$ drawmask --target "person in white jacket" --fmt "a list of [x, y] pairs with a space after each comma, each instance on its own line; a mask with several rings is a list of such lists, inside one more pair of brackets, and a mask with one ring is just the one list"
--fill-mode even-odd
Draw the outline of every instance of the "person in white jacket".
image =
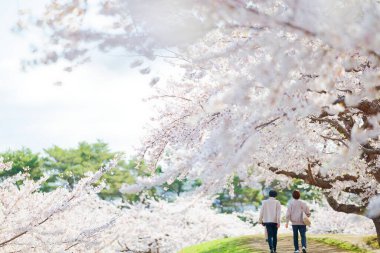
[[276, 253], [277, 247], [277, 238], [278, 228], [280, 227], [281, 213], [281, 205], [279, 201], [275, 199], [278, 193], [272, 189], [269, 193], [269, 198], [263, 201], [262, 206], [260, 211], [260, 215], [259, 222], [265, 226], [267, 231], [268, 239], [268, 243], [271, 253]]
[[301, 235], [302, 253], [306, 253], [307, 246], [306, 235], [306, 226], [303, 219], [304, 213], [308, 217], [310, 217], [310, 210], [306, 203], [300, 200], [300, 192], [296, 190], [292, 193], [293, 199], [289, 202], [286, 217], [286, 223], [285, 227], [288, 228], [289, 221], [293, 222], [292, 223], [293, 235], [293, 239], [294, 243], [295, 253], [299, 253], [298, 231]]

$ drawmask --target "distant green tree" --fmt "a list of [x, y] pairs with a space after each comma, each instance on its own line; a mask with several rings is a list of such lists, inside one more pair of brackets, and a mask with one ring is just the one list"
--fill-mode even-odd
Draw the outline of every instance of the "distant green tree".
[[84, 177], [86, 172], [95, 172], [105, 163], [112, 159], [117, 154], [110, 151], [106, 143], [99, 141], [93, 144], [85, 142], [80, 142], [77, 148], [64, 149], [60, 147], [56, 146], [44, 150], [47, 156], [44, 162], [44, 166], [46, 173], [50, 176], [49, 178], [47, 187], [55, 188], [59, 186], [64, 185], [69, 188], [72, 189], [79, 180]]
[[[108, 162], [121, 152], [111, 152], [106, 142], [98, 141], [95, 143], [80, 142], [76, 148], [65, 149], [55, 146], [45, 150], [47, 156], [44, 162], [44, 169], [46, 174], [50, 176], [43, 188], [43, 191], [49, 191], [63, 185], [71, 190], [77, 182], [85, 176], [87, 172], [95, 172], [103, 165]], [[140, 201], [142, 197], [151, 197], [157, 199], [159, 197], [155, 188], [149, 189], [137, 194], [122, 194], [119, 190], [123, 184], [134, 184], [137, 176], [145, 176], [149, 175], [146, 165], [142, 162], [138, 163], [134, 160], [127, 161], [120, 160], [117, 167], [104, 174], [100, 181], [105, 181], [106, 187], [98, 194], [101, 198], [110, 200], [118, 198], [128, 202], [135, 202]]]
[[166, 199], [169, 200], [173, 200], [177, 197], [178, 197], [183, 193], [188, 192], [193, 190], [201, 185], [201, 181], [199, 179], [195, 180], [181, 179], [182, 180], [177, 179], [173, 181], [175, 182], [169, 183], [165, 183], [161, 186], [158, 188], [161, 189], [157, 192], [161, 193], [161, 197]]
[[[57, 146], [51, 148], [45, 149], [46, 156], [44, 163], [44, 172], [50, 176], [43, 188], [44, 191], [49, 191], [60, 186], [64, 186], [70, 189], [72, 189], [79, 180], [85, 176], [87, 172], [95, 172], [103, 165], [108, 162], [118, 154], [118, 152], [111, 152], [107, 144], [101, 141], [94, 143], [80, 142], [77, 148], [64, 149]], [[144, 175], [145, 165], [137, 166], [136, 161], [131, 161], [127, 162], [121, 159], [118, 164], [117, 168], [112, 169], [109, 173], [106, 174], [100, 179], [105, 181], [107, 185], [99, 194], [100, 197], [107, 199], [121, 198], [127, 201], [138, 201], [138, 195], [123, 195], [118, 191], [123, 183], [130, 184], [134, 183], [137, 176]]]
[[[42, 155], [38, 153], [33, 153], [30, 149], [26, 148], [14, 151], [7, 151], [0, 154], [5, 163], [11, 161], [13, 165], [11, 170], [3, 171], [0, 172], [0, 181], [19, 172], [27, 173], [31, 179], [36, 180], [40, 179], [44, 175], [48, 176], [47, 180], [42, 186], [40, 190], [47, 192], [55, 189], [59, 187], [73, 188], [77, 182], [85, 176], [87, 172], [94, 172], [121, 152], [111, 152], [107, 144], [101, 141], [98, 141], [94, 143], [80, 142], [76, 148], [69, 148], [67, 149], [56, 146], [46, 149]], [[100, 180], [106, 182], [106, 187], [98, 195], [104, 199], [112, 199], [119, 198], [129, 202], [135, 202], [143, 198], [151, 197], [157, 199], [161, 197], [158, 193], [157, 188], [148, 189], [138, 194], [122, 194], [119, 190], [122, 184], [134, 184], [137, 176], [148, 176], [149, 174], [147, 167], [143, 162], [138, 163], [134, 160], [127, 161], [121, 160], [116, 168], [105, 174]], [[22, 182], [17, 183], [22, 185]]]
[[111, 199], [120, 198], [124, 201], [129, 202], [138, 202], [142, 200], [142, 198], [152, 198], [157, 200], [159, 198], [156, 188], [147, 189], [139, 193], [135, 194], [122, 194], [119, 190], [123, 184], [132, 184], [136, 182], [136, 176], [148, 176], [149, 174], [147, 167], [144, 162], [138, 162], [134, 160], [131, 160], [127, 162], [121, 161], [118, 168], [113, 169], [108, 173], [107, 173], [100, 179], [106, 181], [107, 187], [100, 192], [99, 196], [104, 199]]
[[281, 204], [286, 205], [292, 198], [292, 194], [294, 190], [299, 190], [301, 194], [301, 199], [311, 201], [321, 202], [323, 198], [322, 192], [317, 188], [313, 186], [306, 184], [303, 180], [299, 179], [293, 179], [292, 183], [289, 188], [281, 189], [278, 185], [278, 181], [273, 182], [272, 187], [273, 188], [277, 189], [278, 193], [277, 199], [279, 200]]
[[[34, 153], [28, 148], [0, 153], [5, 162], [12, 161], [13, 165], [11, 170], [0, 172], [0, 180], [18, 173], [28, 173], [31, 179], [36, 180], [40, 179], [43, 175], [47, 175], [48, 179], [41, 189], [43, 191], [50, 191], [58, 187], [65, 187], [72, 189], [78, 181], [84, 177], [87, 172], [95, 172], [104, 164], [111, 160], [119, 152], [111, 152], [107, 144], [101, 141], [93, 143], [80, 142], [76, 148], [65, 149], [57, 146], [52, 147], [44, 150], [45, 154]], [[112, 169], [109, 173], [106, 174], [100, 179], [105, 181], [107, 186], [98, 195], [104, 199], [111, 199], [120, 198], [125, 201], [130, 202], [136, 202], [148, 198], [173, 200], [185, 192], [191, 191], [198, 187], [203, 183], [199, 180], [177, 179], [172, 182], [144, 190], [141, 194], [123, 194], [118, 191], [123, 184], [134, 184], [137, 176], [149, 176], [151, 175], [143, 161], [138, 164], [135, 160], [127, 161], [121, 160], [116, 168]], [[281, 203], [286, 204], [291, 198], [292, 192], [295, 188], [301, 190], [302, 199], [320, 201], [322, 198], [322, 194], [317, 188], [307, 185], [301, 180], [294, 180], [289, 189], [281, 189], [278, 185], [279, 181], [274, 181], [270, 187], [264, 187], [264, 182], [258, 187], [254, 188], [246, 186], [242, 186], [242, 181], [235, 175], [231, 182], [233, 189], [233, 195], [227, 188], [218, 194], [213, 206], [217, 208], [222, 212], [227, 212], [240, 211], [251, 207], [255, 208], [260, 205], [263, 198], [262, 192], [272, 188], [277, 189], [279, 193], [278, 198]], [[154, 173], [158, 174], [162, 173], [161, 167], [158, 167]]]
[[30, 149], [26, 148], [22, 148], [22, 149], [14, 151], [10, 150], [2, 153], [0, 153], [0, 157], [4, 158], [4, 162], [12, 162], [12, 169], [10, 170], [0, 172], [0, 179], [3, 180], [4, 178], [12, 176], [18, 173], [27, 173], [31, 179], [36, 180], [40, 179], [43, 175], [42, 167], [43, 161], [39, 154], [40, 153], [33, 153]]
[[[165, 183], [160, 186], [155, 187], [157, 196], [158, 198], [162, 198], [170, 201], [175, 199], [175, 198], [180, 196], [182, 193], [191, 191], [200, 186], [202, 181], [198, 179], [194, 180], [189, 180], [186, 178], [182, 179], [176, 179], [171, 183]], [[156, 174], [160, 174], [162, 173], [162, 169], [159, 165], [155, 171]]]
[[220, 193], [218, 194], [216, 199], [213, 204], [213, 207], [219, 209], [220, 212], [225, 213], [229, 213], [237, 211], [242, 211], [250, 207], [257, 208], [261, 203], [263, 197], [261, 193], [261, 189], [253, 188], [246, 186], [242, 186], [242, 180], [238, 176], [234, 176], [232, 180], [233, 194], [231, 194], [229, 189], [225, 189]]

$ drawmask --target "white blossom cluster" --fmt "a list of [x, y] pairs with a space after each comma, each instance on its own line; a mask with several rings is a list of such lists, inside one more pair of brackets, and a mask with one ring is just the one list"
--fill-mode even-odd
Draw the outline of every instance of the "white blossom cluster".
[[371, 235], [376, 233], [371, 219], [359, 215], [353, 214], [347, 214], [340, 212], [335, 211], [326, 203], [323, 205], [311, 205], [312, 217], [311, 219], [312, 223], [309, 230], [310, 233], [319, 234], [338, 234]]
[[[5, 252], [19, 251], [30, 252], [58, 252], [66, 250], [78, 244], [91, 245], [95, 241], [88, 238], [96, 237], [99, 229], [101, 231], [112, 225], [115, 215], [110, 211], [108, 216], [99, 215], [99, 209], [107, 207], [106, 202], [100, 205], [100, 200], [91, 196], [98, 192], [102, 189], [91, 185], [95, 182], [106, 172], [115, 166], [118, 160], [116, 159], [103, 167], [96, 173], [85, 178], [79, 181], [72, 191], [63, 188], [59, 188], [51, 192], [45, 193], [38, 191], [46, 179], [46, 177], [36, 182], [28, 179], [26, 174], [20, 174], [4, 179], [0, 184], [0, 214], [1, 221], [0, 228], [2, 232], [0, 235], [0, 251]], [[91, 217], [85, 211], [87, 206], [92, 206]]]
[[[107, 201], [100, 199], [96, 194], [100, 188], [90, 186], [99, 176], [118, 162], [114, 161], [94, 174], [81, 180], [72, 191], [60, 188], [48, 193], [38, 192], [42, 182], [34, 182], [28, 179], [23, 175], [17, 175], [9, 178], [0, 183], [0, 252], [124, 252], [176, 252], [183, 247], [214, 239], [255, 233], [255, 230], [234, 215], [218, 214], [210, 208], [211, 204], [210, 200], [200, 199], [179, 199], [174, 203], [150, 201], [134, 205], [126, 205], [118, 206]], [[17, 186], [16, 181], [24, 180], [22, 184]]]
[[[182, 64], [186, 74], [166, 84], [158, 85], [156, 98], [168, 103], [159, 109], [158, 126], [144, 144], [143, 156], [156, 162], [165, 160], [168, 153], [170, 160], [165, 168], [166, 178], [184, 177], [199, 178], [205, 183], [201, 189], [205, 194], [214, 193], [226, 184], [234, 173], [246, 181], [272, 180], [280, 175], [302, 179], [325, 190], [328, 195], [333, 196], [336, 210], [363, 214], [371, 198], [380, 192], [380, 172], [377, 158], [380, 153], [378, 137], [380, 133], [379, 114], [380, 43], [380, 29], [378, 19], [380, 15], [380, 4], [375, 1], [279, 1], [222, 1], [225, 5], [218, 6], [218, 10], [210, 3], [209, 7], [219, 19], [219, 23], [196, 42], [179, 49], [181, 58], [189, 61]], [[246, 170], [251, 166], [257, 171], [253, 174]], [[346, 209], [343, 204], [355, 204]], [[141, 186], [147, 181], [141, 180]]]
[[[147, 200], [143, 203], [132, 205], [116, 205], [101, 199], [96, 195], [96, 188], [76, 188], [71, 192], [60, 188], [48, 193], [42, 193], [38, 191], [39, 184], [18, 176], [6, 180], [0, 184], [0, 228], [2, 232], [0, 236], [0, 252], [7, 252], [19, 251], [24, 252], [152, 252], [174, 253], [184, 247], [215, 239], [244, 235], [261, 234], [265, 231], [262, 226], [258, 224], [258, 212], [249, 212], [242, 214], [219, 214], [210, 208], [212, 201], [202, 198], [180, 198], [171, 204], [165, 201], [151, 201]], [[312, 205], [312, 219], [313, 223], [310, 233], [347, 233], [365, 234], [374, 232], [370, 220], [361, 216], [338, 213], [327, 207]], [[24, 179], [23, 183], [19, 188], [14, 184], [16, 180]], [[238, 216], [247, 218], [245, 223]], [[283, 217], [287, 209], [283, 208]], [[282, 228], [280, 232], [289, 232]]]

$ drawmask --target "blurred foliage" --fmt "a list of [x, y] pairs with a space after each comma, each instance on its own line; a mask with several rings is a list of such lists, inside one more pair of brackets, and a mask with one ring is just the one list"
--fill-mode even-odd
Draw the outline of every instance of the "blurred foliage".
[[[261, 189], [253, 188], [245, 186], [242, 186], [242, 180], [238, 176], [234, 176], [232, 180], [232, 185], [230, 185], [229, 189], [224, 189], [221, 193], [217, 194], [217, 197], [213, 203], [213, 207], [218, 209], [221, 213], [229, 213], [237, 211], [241, 211], [245, 210], [250, 207], [256, 208], [260, 205], [263, 198], [261, 193]], [[232, 189], [232, 192], [229, 191]]]
[[273, 188], [277, 189], [278, 193], [277, 200], [279, 200], [281, 204], [286, 205], [292, 198], [292, 194], [294, 190], [299, 190], [301, 194], [301, 199], [310, 201], [321, 202], [323, 198], [323, 194], [322, 194], [321, 190], [316, 187], [306, 184], [303, 180], [299, 179], [293, 179], [291, 184], [289, 188], [282, 189], [277, 186], [278, 181], [274, 181], [272, 188]]
[[3, 157], [4, 162], [12, 162], [12, 169], [4, 171], [0, 171], [0, 179], [2, 180], [7, 177], [15, 175], [19, 173], [27, 173], [31, 179], [36, 180], [40, 179], [43, 175], [42, 166], [43, 162], [40, 157], [39, 153], [33, 153], [30, 149], [26, 148], [22, 148], [22, 149], [14, 151], [10, 150], [2, 153], [0, 153], [0, 157]]
[[[156, 188], [160, 197], [161, 197], [169, 201], [171, 201], [178, 197], [182, 194], [193, 190], [201, 185], [201, 181], [199, 179], [195, 180], [189, 180], [185, 178], [183, 179], [176, 179], [171, 183], [165, 183], [161, 186]], [[163, 173], [162, 169], [163, 168], [159, 167], [156, 170], [156, 174], [160, 174]]]
[[[46, 192], [56, 189], [58, 187], [64, 187], [72, 190], [76, 183], [88, 173], [94, 173], [103, 165], [116, 156], [120, 152], [111, 152], [107, 144], [101, 141], [90, 144], [86, 142], [79, 143], [77, 147], [66, 149], [56, 146], [44, 150], [44, 154], [34, 153], [29, 149], [25, 148], [19, 150], [0, 153], [0, 156], [4, 158], [4, 162], [12, 161], [12, 166], [11, 170], [0, 172], [0, 180], [18, 173], [27, 173], [31, 179], [36, 180], [40, 179], [44, 174], [49, 177], [39, 190]], [[98, 195], [104, 199], [110, 199], [121, 198], [126, 201], [131, 202], [140, 201], [140, 194], [121, 194], [119, 190], [123, 183], [130, 184], [134, 183], [137, 176], [142, 176], [147, 175], [147, 170], [144, 163], [137, 164], [137, 162], [132, 160], [127, 162], [121, 159], [116, 167], [106, 174], [99, 180], [105, 182], [107, 186]], [[155, 189], [144, 191], [144, 197], [149, 196], [155, 197]]]
[[[48, 157], [45, 159], [44, 168], [46, 173], [50, 175], [44, 190], [48, 191], [63, 185], [71, 190], [75, 184], [89, 172], [95, 173], [100, 167], [108, 162], [116, 156], [122, 154], [119, 152], [111, 152], [107, 144], [103, 142], [99, 141], [92, 144], [85, 142], [80, 142], [77, 148], [67, 149], [63, 149], [57, 146], [44, 150]], [[108, 173], [104, 174], [100, 180], [106, 182], [106, 187], [98, 195], [104, 199], [113, 199], [120, 198], [125, 201], [130, 202], [135, 202], [140, 200], [143, 193], [144, 197], [156, 197], [155, 189], [148, 190], [140, 194], [122, 194], [119, 190], [123, 184], [133, 184], [138, 176], [148, 176], [147, 168], [143, 162], [138, 164], [134, 159], [127, 162], [124, 160], [120, 160], [116, 168], [111, 169]]]
[[375, 235], [371, 236], [369, 236], [365, 238], [365, 244], [374, 249], [380, 249], [380, 245], [379, 245], [377, 236]]
[[238, 177], [234, 175], [230, 187], [225, 189], [220, 193], [217, 196], [213, 204], [213, 207], [224, 213], [241, 212], [245, 210], [253, 210], [257, 209], [265, 198], [267, 198], [269, 190], [273, 189], [277, 190], [278, 194], [276, 198], [282, 205], [286, 205], [292, 198], [292, 192], [298, 189], [301, 193], [301, 199], [309, 201], [321, 202], [323, 197], [321, 191], [317, 188], [304, 183], [304, 181], [299, 179], [293, 179], [290, 187], [284, 189], [280, 187], [279, 181], [275, 181], [270, 185], [266, 187], [263, 181], [256, 187], [254, 188], [242, 185], [243, 181]]
[[[47, 192], [55, 189], [58, 187], [65, 187], [72, 190], [78, 181], [89, 173], [94, 173], [103, 165], [121, 153], [119, 152], [111, 152], [106, 142], [98, 141], [94, 143], [80, 142], [77, 147], [65, 149], [57, 146], [45, 149], [43, 153], [33, 153], [29, 148], [23, 148], [19, 150], [0, 153], [5, 162], [12, 161], [13, 163], [11, 170], [0, 172], [0, 180], [18, 173], [27, 173], [31, 179], [37, 180], [46, 175], [49, 179], [41, 186], [41, 191]], [[99, 194], [100, 198], [111, 200], [116, 199], [120, 199], [127, 202], [132, 202], [143, 201], [147, 198], [162, 199], [173, 201], [182, 194], [193, 190], [202, 184], [201, 180], [176, 179], [171, 183], [165, 183], [160, 186], [153, 187], [138, 194], [122, 194], [119, 190], [122, 184], [131, 184], [135, 183], [138, 176], [150, 176], [151, 174], [144, 162], [139, 162], [135, 160], [126, 161], [121, 159], [116, 167], [102, 177], [98, 183], [104, 181], [107, 185]], [[278, 181], [274, 181], [269, 187], [265, 187], [263, 182], [254, 187], [244, 186], [242, 181], [239, 177], [234, 176], [231, 181], [229, 187], [225, 189], [216, 196], [213, 206], [221, 212], [228, 213], [250, 209], [254, 210], [258, 208], [270, 189], [277, 189], [279, 194], [277, 198], [284, 206], [291, 199], [293, 190], [297, 189], [301, 191], [301, 198], [305, 200], [311, 200], [320, 201], [322, 198], [322, 194], [317, 188], [309, 186], [302, 181], [295, 179], [288, 189], [281, 189]], [[162, 168], [158, 166], [154, 174], [158, 175], [162, 173]]]
[[[47, 190], [53, 189], [59, 186], [63, 185], [71, 190], [79, 180], [84, 177], [86, 173], [91, 172], [95, 173], [103, 164], [111, 160], [117, 153], [110, 152], [106, 143], [98, 141], [97, 143], [91, 144], [84, 142], [79, 143], [77, 148], [65, 149], [55, 146], [44, 150], [47, 155], [44, 162], [44, 168], [49, 176], [48, 183], [46, 187]], [[128, 171], [127, 173], [123, 173], [123, 177], [127, 182], [131, 182], [133, 178]], [[127, 169], [125, 161], [119, 162], [117, 170]], [[115, 173], [115, 169], [111, 172]]]

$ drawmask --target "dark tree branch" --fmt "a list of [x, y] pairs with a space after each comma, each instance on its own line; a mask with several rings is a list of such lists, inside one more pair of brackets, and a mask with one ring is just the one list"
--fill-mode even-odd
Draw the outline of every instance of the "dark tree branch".
[[336, 211], [340, 212], [357, 214], [362, 215], [363, 215], [366, 209], [366, 206], [358, 206], [350, 204], [346, 204], [338, 203], [331, 195], [327, 194], [325, 194], [327, 201], [332, 208]]
[[357, 106], [353, 107], [363, 112], [366, 116], [370, 116], [377, 115], [379, 112], [380, 114], [380, 100], [378, 99], [374, 99], [376, 100], [370, 101], [367, 100], [361, 101]]
[[65, 249], [65, 251], [67, 251], [72, 248], [78, 245], [80, 242], [77, 242], [73, 244]]
[[279, 117], [278, 117], [274, 118], [274, 119], [259, 125], [255, 127], [255, 130], [259, 130], [273, 123], [279, 119], [281, 118]]
[[316, 121], [322, 123], [327, 123], [334, 128], [347, 139], [350, 139], [350, 135], [346, 128], [341, 125], [338, 121], [331, 119], [327, 118], [323, 118], [317, 117], [312, 116], [311, 119], [312, 121]]
[[189, 102], [193, 102], [194, 101], [190, 99], [185, 97], [174, 95], [164, 94], [166, 95], [162, 95], [152, 96], [151, 99], [169, 98], [184, 100]]
[[362, 146], [361, 147], [362, 150], [365, 154], [370, 155], [380, 155], [380, 149], [378, 148], [370, 148]]
[[[318, 173], [316, 176], [311, 169], [314, 166], [310, 163], [305, 173], [298, 173], [290, 171], [282, 170], [278, 168], [269, 166], [269, 170], [276, 174], [283, 175], [292, 178], [296, 178], [304, 180], [308, 184], [327, 190], [331, 189], [335, 186], [333, 184], [340, 181], [350, 181], [357, 182], [358, 178], [357, 176], [349, 175], [347, 174], [342, 176], [338, 176], [334, 178], [328, 178], [324, 177]], [[356, 194], [364, 193], [366, 189], [352, 187], [348, 187], [343, 190], [346, 192]]]
[[7, 240], [0, 243], [0, 247], [2, 247], [9, 243], [10, 242], [17, 239], [18, 238], [22, 236], [28, 232], [27, 230], [25, 231], [24, 231], [14, 236]]
[[339, 91], [344, 92], [349, 94], [353, 94], [353, 92], [351, 90], [347, 89], [336, 89]]
[[[367, 60], [366, 63], [360, 64], [358, 67], [354, 68], [356, 67], [345, 69], [345, 72], [360, 72], [366, 70], [366, 69], [371, 67], [370, 64], [369, 60], [368, 62]], [[351, 93], [352, 95], [352, 92]]]
[[380, 183], [380, 169], [379, 167], [375, 167], [373, 168], [372, 169], [372, 170], [368, 172], [369, 174], [373, 176], [376, 180], [376, 181]]
[[[275, 173], [287, 176], [292, 178], [296, 178], [304, 180], [307, 183], [325, 190], [333, 189], [333, 183], [340, 181], [350, 181], [357, 182], [358, 177], [350, 175], [339, 176], [331, 179], [325, 178], [318, 175], [314, 175], [311, 168], [315, 165], [309, 163], [306, 173], [297, 173], [289, 171], [281, 170], [277, 168], [273, 167], [269, 167], [269, 170]], [[331, 195], [325, 194], [327, 200], [329, 204], [334, 210], [339, 212], [359, 214], [363, 215], [367, 206], [357, 206], [355, 205], [338, 203]], [[358, 194], [365, 192], [360, 188], [348, 187], [344, 191], [349, 193]]]
[[320, 135], [321, 137], [328, 140], [337, 141], [341, 143], [345, 146], [348, 147], [348, 146], [344, 141], [344, 140], [338, 138], [330, 137], [322, 135]]
[[[29, 229], [27, 229], [15, 235], [9, 239], [0, 243], [0, 247], [3, 247], [12, 241], [13, 241], [22, 236], [26, 234], [31, 230]], [[47, 221], [55, 214], [57, 214], [54, 212], [49, 215], [43, 220], [39, 222], [35, 225], [32, 227], [37, 227], [43, 224]], [[67, 201], [67, 203], [74, 199], [75, 195], [72, 195]]]

